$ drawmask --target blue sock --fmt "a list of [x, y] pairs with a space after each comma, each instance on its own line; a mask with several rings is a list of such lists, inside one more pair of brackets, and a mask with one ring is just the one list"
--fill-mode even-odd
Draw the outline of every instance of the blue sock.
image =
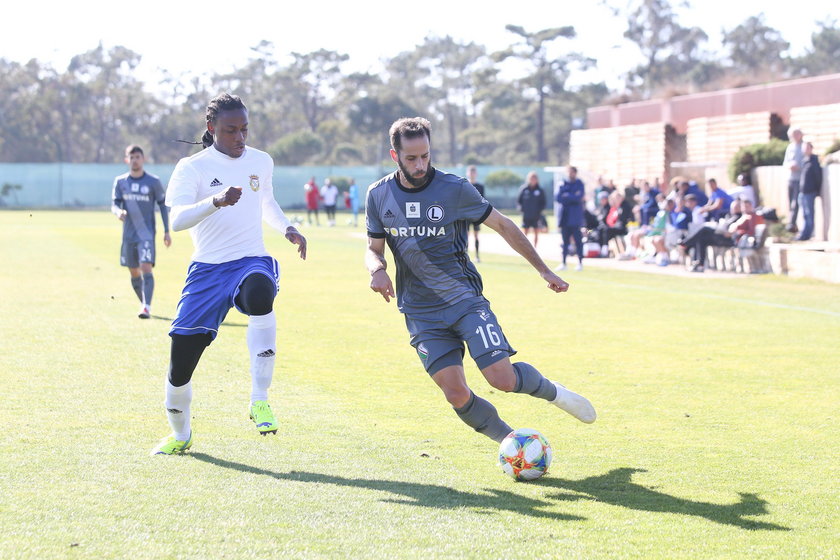
[[489, 402], [477, 396], [471, 392], [471, 396], [469, 400], [463, 407], [454, 409], [461, 420], [478, 432], [499, 443], [512, 431], [511, 427], [501, 420], [495, 407]]

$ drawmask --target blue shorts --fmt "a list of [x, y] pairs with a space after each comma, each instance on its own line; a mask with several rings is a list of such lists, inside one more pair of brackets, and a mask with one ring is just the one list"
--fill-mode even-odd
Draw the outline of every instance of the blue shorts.
[[502, 359], [516, 354], [515, 350], [510, 346], [487, 300], [482, 297], [469, 299], [437, 313], [405, 315], [405, 320], [411, 339], [411, 343], [417, 352], [427, 372], [432, 376], [445, 367], [463, 364], [464, 342], [479, 369], [483, 369]]
[[233, 261], [217, 264], [194, 262], [190, 264], [185, 284], [169, 334], [187, 335], [209, 333], [213, 339], [217, 336], [219, 326], [224, 320], [231, 307], [236, 307], [235, 299], [245, 278], [252, 274], [263, 274], [274, 281], [276, 295], [279, 285], [279, 266], [276, 260], [268, 255], [263, 257], [246, 257]]

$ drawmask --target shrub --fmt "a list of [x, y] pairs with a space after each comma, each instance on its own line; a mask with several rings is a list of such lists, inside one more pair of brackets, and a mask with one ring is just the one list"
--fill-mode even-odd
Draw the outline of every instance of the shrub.
[[509, 169], [503, 169], [488, 173], [484, 181], [485, 186], [489, 188], [494, 188], [499, 187], [503, 188], [514, 187], [519, 187], [524, 182], [524, 178]]
[[309, 131], [304, 130], [286, 135], [270, 146], [267, 151], [274, 158], [276, 165], [299, 165], [303, 164], [310, 158], [322, 152], [324, 148], [324, 144], [321, 138], [317, 135]]
[[736, 183], [738, 175], [745, 174], [749, 176], [753, 169], [758, 166], [781, 165], [783, 162], [787, 143], [778, 139], [771, 139], [769, 142], [761, 144], [754, 144], [741, 147], [733, 157], [729, 164], [728, 171], [730, 179]]

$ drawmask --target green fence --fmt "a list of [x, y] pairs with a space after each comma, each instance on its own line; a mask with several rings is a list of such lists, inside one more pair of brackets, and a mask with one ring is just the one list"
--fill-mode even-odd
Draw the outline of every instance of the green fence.
[[[128, 171], [125, 164], [78, 164], [62, 163], [46, 164], [24, 163], [0, 163], [0, 187], [4, 184], [20, 185], [21, 189], [9, 189], [5, 196], [0, 196], [0, 206], [11, 208], [101, 207], [110, 205], [111, 191], [114, 177]], [[303, 186], [313, 175], [320, 186], [326, 177], [353, 177], [362, 189], [392, 171], [394, 167], [362, 166], [343, 167], [339, 166], [275, 166], [273, 180], [275, 197], [283, 208], [304, 208], [304, 193]], [[521, 166], [478, 166], [478, 179], [480, 183], [493, 170], [508, 169], [524, 178], [531, 168], [538, 172], [541, 184], [548, 194], [552, 193], [553, 178], [552, 173], [544, 171], [541, 167], [533, 168]], [[495, 205], [503, 208], [513, 207], [518, 186], [490, 189], [485, 196]], [[160, 177], [166, 187], [175, 164], [146, 164], [146, 170]], [[463, 176], [465, 172], [465, 166], [455, 166], [444, 170]]]

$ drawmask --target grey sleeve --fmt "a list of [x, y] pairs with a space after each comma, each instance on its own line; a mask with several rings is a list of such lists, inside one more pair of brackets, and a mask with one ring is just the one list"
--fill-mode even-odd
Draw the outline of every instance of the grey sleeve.
[[386, 238], [384, 227], [379, 217], [375, 202], [374, 189], [370, 188], [367, 193], [365, 211], [366, 227], [368, 237], [375, 238]]

